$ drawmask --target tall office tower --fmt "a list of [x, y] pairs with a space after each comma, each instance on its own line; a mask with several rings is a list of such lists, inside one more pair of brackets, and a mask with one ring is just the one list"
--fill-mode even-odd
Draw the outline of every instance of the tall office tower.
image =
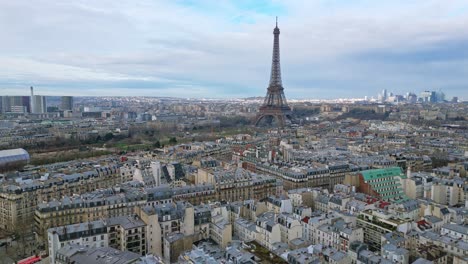
[[30, 96], [21, 96], [21, 105], [25, 107], [27, 113], [31, 113], [32, 109], [31, 108], [31, 100]]
[[408, 93], [407, 100], [409, 103], [415, 103], [417, 102], [417, 98], [416, 94], [412, 93]]
[[60, 110], [64, 111], [67, 110], [73, 110], [73, 97], [71, 96], [62, 96], [61, 99], [61, 105]]
[[34, 108], [32, 112], [36, 114], [45, 113], [47, 112], [46, 97], [44, 96], [38, 95], [34, 95], [33, 98], [33, 104]]
[[444, 102], [445, 100], [445, 94], [440, 90], [437, 92], [435, 92], [435, 102], [440, 103]]
[[1, 100], [2, 102], [1, 111], [2, 113], [6, 113], [10, 111], [10, 100], [9, 96], [2, 96]]
[[274, 37], [271, 72], [269, 86], [267, 89], [267, 93], [263, 104], [260, 108], [256, 118], [255, 125], [260, 125], [264, 124], [271, 125], [276, 121], [276, 125], [280, 127], [284, 127], [289, 120], [290, 122], [291, 114], [291, 109], [287, 103], [282, 84], [280, 62], [280, 56], [279, 39], [280, 31], [276, 20], [276, 26], [273, 31]]
[[30, 112], [30, 97], [28, 96], [3, 96], [2, 99], [2, 112], [5, 113], [9, 112], [18, 113], [25, 113]]
[[383, 89], [382, 94], [382, 101], [386, 101], [388, 98], [387, 90], [385, 89]]
[[34, 108], [34, 93], [32, 85], [30, 88], [31, 97], [30, 95], [30, 108], [32, 112]]

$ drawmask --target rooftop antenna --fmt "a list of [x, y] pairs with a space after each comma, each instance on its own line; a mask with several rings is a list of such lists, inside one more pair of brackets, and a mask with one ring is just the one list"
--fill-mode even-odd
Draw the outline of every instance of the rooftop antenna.
[[278, 16], [276, 16], [276, 27], [278, 27]]

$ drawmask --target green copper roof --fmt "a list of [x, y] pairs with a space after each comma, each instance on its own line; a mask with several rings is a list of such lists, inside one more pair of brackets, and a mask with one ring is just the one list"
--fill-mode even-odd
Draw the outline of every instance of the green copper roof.
[[389, 177], [398, 176], [404, 179], [406, 178], [406, 175], [402, 173], [401, 168], [399, 167], [389, 167], [391, 168], [375, 169], [363, 171], [361, 173], [363, 176], [365, 181]]
[[393, 178], [389, 180], [385, 180], [376, 182], [371, 182], [369, 183], [373, 186], [380, 184], [384, 184], [393, 183], [391, 184], [395, 183], [394, 184], [398, 183], [399, 185], [399, 179], [393, 179]]

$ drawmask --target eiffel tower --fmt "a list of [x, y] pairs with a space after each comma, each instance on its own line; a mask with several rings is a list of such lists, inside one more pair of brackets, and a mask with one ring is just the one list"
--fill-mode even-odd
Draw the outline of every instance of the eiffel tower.
[[290, 123], [291, 113], [291, 109], [288, 105], [284, 93], [284, 89], [282, 85], [281, 75], [280, 60], [279, 39], [280, 31], [278, 27], [278, 22], [276, 17], [276, 26], [273, 31], [274, 37], [272, 61], [271, 73], [269, 86], [267, 89], [267, 93], [263, 104], [260, 108], [256, 118], [255, 125], [258, 126], [264, 125], [284, 127], [288, 123]]

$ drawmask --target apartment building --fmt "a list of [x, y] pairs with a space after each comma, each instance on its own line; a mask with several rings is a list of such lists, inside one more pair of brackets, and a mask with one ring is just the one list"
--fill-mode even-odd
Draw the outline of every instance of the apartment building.
[[468, 241], [468, 225], [450, 224], [446, 224], [442, 226], [441, 231], [441, 235], [448, 235], [455, 238], [460, 239], [464, 241]]
[[273, 250], [273, 244], [277, 242], [281, 242], [281, 231], [280, 226], [275, 220], [275, 214], [271, 212], [266, 212], [257, 217], [256, 224], [256, 230], [257, 234], [256, 241], [263, 246], [269, 250]]
[[362, 242], [364, 238], [364, 233], [362, 228], [352, 227], [348, 224], [342, 219], [338, 218], [331, 221], [331, 224], [325, 224], [318, 227], [316, 234], [315, 240], [320, 244], [327, 246], [332, 247], [338, 250], [348, 251], [350, 244], [355, 241], [359, 241]]
[[215, 186], [215, 190], [216, 196], [213, 200], [220, 201], [226, 201], [230, 202], [235, 201], [252, 199], [256, 200], [260, 200], [272, 195], [278, 195], [282, 190], [282, 186], [280, 181], [273, 177], [265, 175], [257, 174], [248, 171], [241, 168], [225, 169], [216, 168], [204, 169], [200, 169], [196, 178], [196, 182], [199, 184], [211, 184]]
[[210, 238], [216, 242], [221, 248], [226, 248], [228, 244], [232, 241], [232, 234], [233, 232], [231, 223], [229, 223], [226, 217], [224, 217], [220, 214], [215, 214], [217, 215], [212, 215], [212, 221], [210, 224]]
[[313, 191], [318, 191], [311, 188], [302, 188], [298, 189], [293, 189], [288, 191], [288, 196], [291, 200], [293, 206], [297, 207], [298, 206], [307, 206], [312, 207], [313, 205], [313, 200], [314, 198]]
[[381, 255], [382, 257], [391, 261], [394, 263], [408, 264], [409, 262], [409, 251], [403, 247], [399, 247], [392, 244], [387, 244], [382, 246], [381, 251]]
[[[428, 246], [433, 245], [437, 246], [443, 249], [447, 254], [452, 256], [461, 258], [462, 259], [468, 257], [468, 241], [456, 237], [449, 233], [444, 235], [432, 232], [433, 231], [426, 231], [420, 235], [420, 245], [424, 245]], [[464, 262], [459, 262], [462, 263]]]
[[383, 235], [390, 232], [397, 231], [404, 232], [409, 230], [412, 220], [405, 220], [399, 219], [385, 211], [380, 209], [378, 210], [368, 210], [360, 212], [357, 218], [357, 227], [363, 228], [364, 234], [364, 243], [368, 244], [370, 250], [375, 251], [380, 251], [382, 242], [381, 237]]
[[163, 241], [164, 259], [165, 263], [175, 263], [178, 261], [179, 257], [182, 253], [192, 249], [193, 244], [194, 240], [193, 239], [193, 235], [185, 235], [179, 232], [175, 232], [173, 233], [169, 233], [165, 235]]
[[250, 221], [243, 218], [237, 218], [234, 223], [234, 234], [238, 235], [239, 240], [247, 242], [253, 241], [256, 239], [257, 235], [255, 222]]
[[95, 221], [64, 226], [60, 227], [52, 228], [47, 231], [48, 243], [48, 250], [50, 258], [50, 263], [55, 264], [55, 256], [58, 250], [69, 244], [73, 244], [92, 247], [109, 247], [109, 236], [107, 232], [107, 228], [104, 221], [99, 220]]
[[169, 257], [164, 255], [164, 237], [169, 234], [177, 233], [181, 233], [186, 236], [190, 236], [194, 235], [195, 228], [194, 227], [194, 208], [189, 202], [176, 202], [173, 203], [139, 207], [135, 210], [137, 215], [146, 223], [150, 224], [146, 226], [147, 242], [147, 252], [166, 258]]
[[318, 244], [318, 228], [323, 225], [327, 224], [331, 224], [333, 219], [337, 219], [339, 217], [333, 213], [329, 213], [321, 214], [323, 213], [316, 215], [315, 215], [311, 217], [304, 218], [302, 221], [303, 229], [303, 239], [310, 241], [313, 244]]
[[[284, 190], [288, 191], [293, 189], [317, 187], [322, 187], [331, 190], [334, 185], [343, 183], [345, 175], [358, 169], [348, 164], [336, 163], [324, 164], [316, 163], [312, 165], [305, 163], [300, 168], [295, 164], [282, 163], [282, 164], [274, 164], [264, 163], [254, 158], [242, 156], [240, 159], [243, 163], [243, 168], [249, 168], [250, 170], [267, 174], [272, 175], [283, 181]], [[279, 165], [283, 168], [279, 169]]]
[[289, 243], [293, 240], [298, 238], [302, 238], [302, 226], [300, 221], [291, 214], [289, 213], [281, 213], [276, 216], [276, 222], [279, 224], [281, 237], [281, 242], [285, 243]]
[[59, 174], [51, 176], [45, 176], [40, 179], [17, 183], [6, 182], [0, 186], [0, 217], [0, 229], [13, 232], [14, 227], [22, 226], [28, 228], [32, 226], [36, 208], [40, 203], [52, 201], [55, 199], [60, 199], [64, 196], [72, 196], [75, 194], [81, 194], [99, 189], [108, 188], [129, 180], [127, 175], [121, 175], [119, 166], [110, 166], [106, 167], [99, 167], [92, 170], [78, 173], [68, 174]]
[[89, 263], [121, 263], [144, 264], [162, 264], [162, 261], [158, 257], [152, 256], [142, 256], [138, 254], [132, 252], [126, 251], [121, 251], [114, 248], [106, 247], [92, 248], [94, 247], [84, 247], [80, 245], [69, 244], [57, 251], [55, 259], [55, 264], [66, 264]]
[[137, 188], [129, 186], [107, 189], [88, 193], [80, 196], [65, 197], [59, 201], [51, 201], [47, 203], [41, 203], [38, 205], [34, 215], [34, 229], [37, 234], [37, 239], [42, 242], [45, 242], [47, 235], [47, 229], [55, 227], [69, 225], [78, 223], [95, 221], [101, 219], [119, 216], [124, 216], [133, 214], [135, 206], [148, 204], [146, 193]]
[[118, 216], [116, 217], [109, 218], [104, 221], [107, 228], [108, 237], [109, 241], [109, 246], [115, 248], [132, 252], [142, 255], [145, 255], [148, 251], [146, 240], [147, 239], [146, 230], [147, 223], [143, 222], [139, 217], [135, 216]]
[[451, 206], [460, 205], [465, 205], [466, 199], [468, 196], [468, 191], [465, 187], [468, 182], [464, 179], [460, 178], [456, 179], [445, 179], [435, 178], [433, 183], [431, 187], [431, 194], [430, 198], [435, 202], [439, 204]]
[[373, 196], [378, 197], [386, 201], [395, 202], [402, 202], [409, 199], [404, 192], [402, 184], [403, 179], [406, 179], [406, 175], [402, 173], [401, 169], [398, 167], [389, 167], [387, 168], [377, 169], [362, 171], [357, 174], [359, 181], [359, 185], [356, 191], [369, 195]]
[[91, 248], [110, 247], [123, 251], [127, 251], [135, 253], [140, 256], [146, 254], [146, 223], [135, 216], [121, 216], [119, 217], [113, 217], [100, 220], [52, 228], [47, 230], [48, 248], [49, 255], [51, 258], [51, 263], [55, 264], [55, 256], [60, 249], [67, 245], [73, 244]]
[[284, 196], [268, 196], [266, 200], [265, 201], [267, 208], [268, 212], [274, 212], [275, 214], [286, 213], [292, 213], [293, 211], [293, 207], [291, 201], [288, 197]]
[[216, 190], [215, 185], [211, 184], [200, 184], [196, 185], [190, 185], [172, 188], [172, 199], [175, 201], [186, 201], [194, 205], [199, 205], [197, 204], [205, 203], [211, 201], [217, 201], [217, 194]]
[[242, 201], [238, 201], [234, 202], [228, 204], [228, 209], [230, 213], [230, 223], [234, 223], [237, 218], [243, 218], [255, 222], [257, 217], [261, 214], [268, 211], [266, 203], [253, 200], [246, 200]]
[[210, 205], [203, 204], [201, 205], [194, 206], [194, 228], [195, 240], [208, 239], [210, 235], [209, 231], [212, 217], [212, 210]]

